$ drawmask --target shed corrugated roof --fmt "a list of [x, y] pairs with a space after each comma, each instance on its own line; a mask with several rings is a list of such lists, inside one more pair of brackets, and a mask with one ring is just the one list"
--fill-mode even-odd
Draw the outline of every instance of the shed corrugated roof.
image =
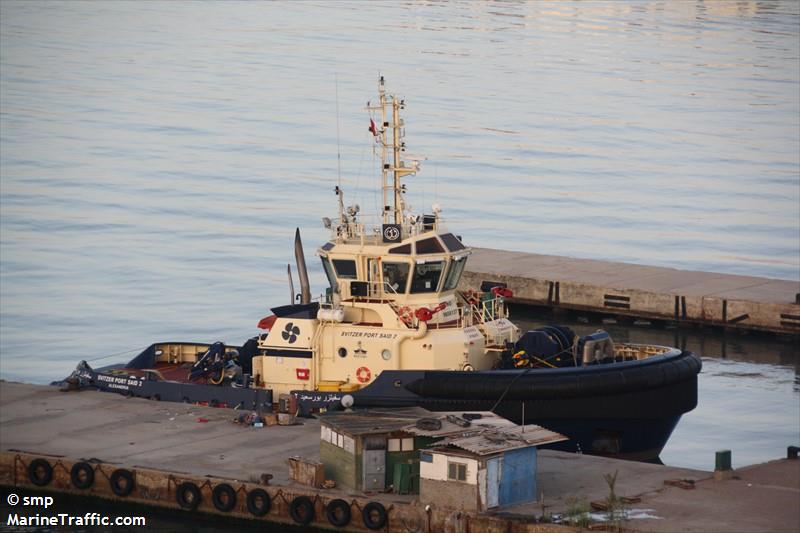
[[415, 407], [410, 408], [374, 409], [360, 410], [356, 411], [330, 412], [320, 416], [320, 422], [340, 432], [353, 436], [385, 433], [402, 430], [410, 425], [414, 425], [418, 419], [434, 415], [425, 409]]
[[452, 446], [482, 456], [489, 455], [515, 449], [541, 445], [568, 440], [567, 437], [535, 425], [527, 425], [523, 427], [516, 427], [512, 430], [508, 429], [495, 429], [485, 428], [470, 435], [448, 438], [436, 444], [435, 451], [442, 451], [443, 447]]
[[[448, 420], [448, 415], [463, 418], [464, 412], [432, 412], [419, 407], [372, 409], [354, 411], [332, 412], [321, 415], [320, 422], [339, 432], [354, 436], [388, 433], [398, 431], [420, 436], [439, 437], [445, 439], [435, 446], [452, 446], [482, 456], [518, 448], [541, 445], [567, 440], [564, 436], [535, 425], [519, 426], [491, 412], [473, 413], [481, 417], [473, 419], [468, 427], [463, 427]], [[416, 423], [422, 419], [435, 419], [442, 423], [440, 429], [434, 430], [419, 429]]]

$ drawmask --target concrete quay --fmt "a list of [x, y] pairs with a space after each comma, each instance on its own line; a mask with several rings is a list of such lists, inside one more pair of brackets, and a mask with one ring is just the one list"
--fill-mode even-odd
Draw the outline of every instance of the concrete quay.
[[675, 269], [596, 260], [476, 248], [468, 263], [460, 285], [461, 289], [478, 289], [483, 280], [505, 282], [515, 295], [510, 302], [540, 306], [684, 323], [701, 324], [726, 328], [800, 335], [800, 282], [793, 281]]
[[[544, 450], [539, 453], [538, 480], [543, 502], [511, 508], [487, 516], [444, 508], [432, 508], [429, 512], [412, 497], [392, 494], [366, 494], [304, 486], [290, 480], [287, 458], [294, 455], [319, 460], [320, 425], [315, 419], [302, 419], [300, 425], [251, 428], [232, 423], [236, 411], [184, 404], [158, 402], [93, 391], [63, 393], [54, 387], [0, 382], [0, 485], [85, 495], [178, 509], [174, 488], [185, 481], [195, 483], [202, 491], [202, 501], [196, 512], [289, 524], [288, 503], [298, 496], [311, 497], [317, 512], [313, 527], [330, 528], [324, 513], [326, 503], [340, 497], [353, 506], [353, 519], [347, 531], [368, 531], [360, 521], [359, 511], [370, 501], [380, 501], [390, 513], [387, 531], [505, 531], [530, 533], [575, 530], [566, 526], [531, 522], [534, 517], [567, 513], [578, 502], [603, 501], [610, 493], [603, 476], [617, 472], [616, 494], [641, 501], [627, 505], [631, 515], [656, 518], [626, 520], [622, 528], [631, 531], [800, 531], [800, 460], [783, 460], [737, 470], [732, 479], [716, 482], [708, 472]], [[94, 486], [79, 490], [70, 481], [70, 469], [77, 461], [87, 461], [96, 469]], [[109, 479], [118, 468], [134, 472], [135, 488], [127, 497], [115, 496], [109, 489]], [[239, 497], [233, 510], [223, 513], [212, 506], [212, 488], [224, 483], [230, 485]], [[33, 487], [27, 474], [30, 463], [40, 457], [53, 466], [53, 480], [45, 487]], [[267, 515], [255, 518], [245, 505], [246, 496], [257, 489], [266, 490], [272, 500], [272, 508]], [[666, 485], [666, 480], [693, 480], [693, 491]], [[260, 480], [263, 473], [274, 476], [267, 486]]]

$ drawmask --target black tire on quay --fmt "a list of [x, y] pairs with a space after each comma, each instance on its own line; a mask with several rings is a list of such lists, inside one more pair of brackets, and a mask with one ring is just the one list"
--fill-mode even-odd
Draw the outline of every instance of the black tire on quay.
[[236, 492], [230, 484], [223, 483], [214, 487], [212, 494], [212, 503], [217, 510], [224, 512], [229, 512], [235, 508], [237, 500]]
[[70, 473], [70, 481], [75, 488], [82, 489], [88, 489], [93, 485], [95, 476], [94, 475], [94, 470], [90, 464], [86, 462], [77, 462], [72, 467]]
[[125, 469], [116, 469], [111, 475], [109, 479], [110, 487], [114, 494], [120, 497], [127, 497], [133, 490], [135, 485], [132, 472]]
[[382, 528], [386, 525], [388, 516], [385, 507], [381, 504], [377, 502], [369, 502], [362, 510], [362, 517], [365, 527], [371, 530], [377, 530]]
[[176, 489], [176, 500], [181, 508], [192, 511], [197, 509], [202, 501], [202, 495], [200, 490], [197, 485], [191, 482], [183, 482]]
[[306, 496], [297, 496], [291, 502], [289, 508], [289, 513], [292, 519], [297, 523], [301, 525], [307, 525], [314, 520], [315, 514], [314, 504], [310, 498]]
[[28, 467], [28, 477], [31, 482], [32, 483], [37, 486], [46, 486], [52, 481], [53, 473], [52, 467], [47, 460], [39, 458], [32, 460]]
[[266, 515], [271, 510], [271, 499], [268, 493], [262, 489], [254, 489], [247, 494], [246, 505], [249, 512], [256, 517], [260, 517]]
[[327, 504], [325, 512], [329, 523], [337, 527], [345, 527], [351, 522], [351, 510], [350, 505], [345, 500], [339, 499], [334, 499]]

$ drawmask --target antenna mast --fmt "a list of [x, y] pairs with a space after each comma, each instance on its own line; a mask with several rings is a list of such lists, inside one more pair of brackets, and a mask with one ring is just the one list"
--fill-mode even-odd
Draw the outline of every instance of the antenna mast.
[[[383, 208], [382, 212], [382, 220], [384, 224], [402, 224], [405, 206], [402, 196], [404, 189], [401, 183], [401, 177], [417, 172], [418, 168], [416, 163], [410, 167], [406, 167], [401, 158], [401, 153], [405, 148], [402, 139], [404, 135], [403, 129], [404, 123], [400, 116], [400, 112], [405, 106], [404, 100], [399, 100], [393, 95], [386, 96], [384, 76], [380, 76], [379, 87], [380, 105], [373, 107], [368, 105], [367, 109], [373, 111], [381, 110], [381, 123], [378, 136], [381, 148]], [[390, 105], [392, 109], [392, 140], [390, 146], [387, 136], [389, 126], [387, 109]], [[389, 161], [389, 149], [391, 145], [393, 160], [390, 166]]]

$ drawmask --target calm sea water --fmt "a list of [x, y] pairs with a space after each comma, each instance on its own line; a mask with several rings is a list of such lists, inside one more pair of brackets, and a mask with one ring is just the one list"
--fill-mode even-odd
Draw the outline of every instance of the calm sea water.
[[[304, 2], [284, 3], [82, 2], [4, 2], [0, 9], [0, 378], [42, 383], [65, 376], [80, 359], [121, 360], [156, 340], [244, 341], [271, 306], [289, 303], [285, 272], [295, 227], [302, 227], [307, 256], [328, 236], [319, 219], [336, 211], [333, 187], [340, 182], [349, 202], [373, 213], [379, 203], [377, 171], [364, 104], [376, 96], [378, 74], [385, 75], [389, 88], [407, 98], [407, 151], [426, 158], [421, 175], [407, 179], [411, 204], [420, 211], [439, 201], [452, 228], [471, 245], [800, 280], [800, 10], [796, 2], [553, 3], [535, 2]], [[718, 421], [721, 439], [753, 440], [760, 431], [775, 435], [776, 446], [746, 454], [746, 462], [776, 457], [798, 431], [797, 355], [773, 361], [765, 344], [755, 343], [734, 363], [708, 352], [698, 414], [685, 418], [665, 454], [673, 464], [707, 466], [718, 443], [707, 420]], [[323, 273], [311, 260], [314, 291], [323, 291]]]

